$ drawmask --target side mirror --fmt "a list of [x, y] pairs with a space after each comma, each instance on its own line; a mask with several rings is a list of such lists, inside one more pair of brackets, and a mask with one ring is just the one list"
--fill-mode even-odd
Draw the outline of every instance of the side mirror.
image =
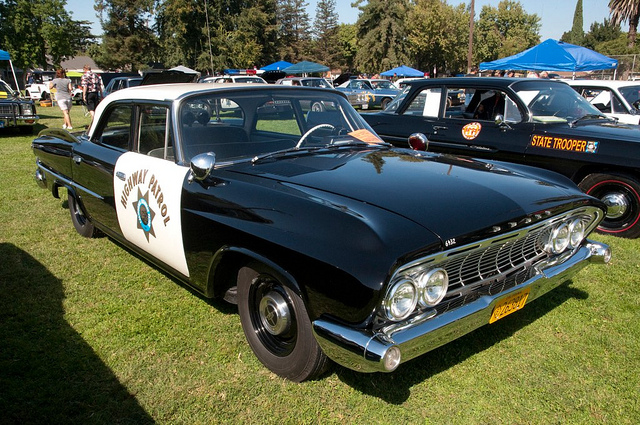
[[414, 150], [419, 151], [427, 151], [429, 143], [428, 138], [424, 134], [420, 133], [412, 133], [408, 139], [409, 147]]
[[500, 114], [497, 114], [495, 117], [495, 123], [496, 125], [500, 125], [504, 123], [504, 116]]
[[216, 163], [216, 158], [215, 153], [211, 152], [200, 154], [192, 158], [190, 164], [190, 175], [187, 182], [191, 183], [195, 180], [200, 182], [208, 178]]

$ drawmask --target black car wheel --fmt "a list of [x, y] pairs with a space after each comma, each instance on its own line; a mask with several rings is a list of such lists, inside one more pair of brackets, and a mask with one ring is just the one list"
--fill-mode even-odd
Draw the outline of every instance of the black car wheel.
[[328, 358], [321, 350], [312, 333], [311, 323], [302, 299], [273, 275], [267, 267], [259, 263], [253, 263], [239, 270], [237, 283], [238, 291], [238, 308], [241, 322], [248, 343], [259, 360], [270, 370], [280, 376], [298, 382], [314, 378], [323, 372], [328, 365]]
[[86, 217], [74, 195], [70, 193], [68, 195], [68, 204], [71, 216], [71, 220], [76, 230], [81, 236], [90, 238], [95, 236], [97, 232], [94, 226], [87, 217]]
[[381, 107], [383, 110], [386, 109], [386, 108], [391, 101], [391, 99], [389, 98], [383, 98], [381, 102]]
[[627, 176], [612, 174], [591, 174], [580, 182], [579, 187], [588, 194], [602, 200], [608, 207], [606, 215], [597, 230], [603, 233], [629, 238], [637, 238], [640, 234], [640, 183], [633, 178]]

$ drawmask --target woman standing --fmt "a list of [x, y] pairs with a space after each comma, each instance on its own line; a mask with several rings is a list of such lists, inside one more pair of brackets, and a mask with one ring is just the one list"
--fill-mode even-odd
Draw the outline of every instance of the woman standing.
[[72, 104], [72, 87], [71, 80], [66, 77], [66, 73], [64, 69], [58, 69], [56, 72], [56, 78], [49, 83], [49, 90], [56, 89], [56, 100], [63, 113], [64, 119], [63, 129], [71, 130], [73, 129], [70, 117], [70, 111]]

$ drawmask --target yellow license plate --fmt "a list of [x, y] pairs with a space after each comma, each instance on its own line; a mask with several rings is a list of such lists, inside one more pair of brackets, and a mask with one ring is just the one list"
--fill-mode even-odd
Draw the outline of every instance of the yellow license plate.
[[492, 323], [522, 308], [525, 304], [527, 299], [530, 292], [530, 288], [526, 288], [507, 297], [499, 302], [494, 308], [492, 314], [488, 323]]

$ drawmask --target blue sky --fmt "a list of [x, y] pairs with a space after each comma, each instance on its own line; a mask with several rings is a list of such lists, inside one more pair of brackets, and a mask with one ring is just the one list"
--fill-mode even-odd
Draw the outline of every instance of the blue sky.
[[[526, 12], [531, 14], [535, 12], [541, 19], [541, 41], [548, 38], [559, 39], [563, 33], [569, 30], [572, 26], [573, 16], [577, 0], [519, 0]], [[608, 0], [583, 0], [583, 19], [585, 32], [589, 30], [590, 25], [594, 22], [602, 23], [604, 19], [609, 17]], [[94, 2], [89, 0], [67, 0], [67, 10], [72, 12], [74, 20], [86, 20], [94, 22], [94, 33], [100, 33], [101, 31], [97, 16], [93, 8]], [[358, 17], [359, 9], [350, 7], [352, 0], [336, 0], [336, 8], [341, 23], [355, 23]], [[477, 17], [484, 5], [497, 6], [500, 0], [475, 0], [475, 12]], [[314, 19], [317, 0], [307, 0], [309, 16]], [[448, 0], [448, 4], [455, 5], [462, 3], [469, 4], [470, 0]], [[624, 27], [625, 32], [629, 28]]]

